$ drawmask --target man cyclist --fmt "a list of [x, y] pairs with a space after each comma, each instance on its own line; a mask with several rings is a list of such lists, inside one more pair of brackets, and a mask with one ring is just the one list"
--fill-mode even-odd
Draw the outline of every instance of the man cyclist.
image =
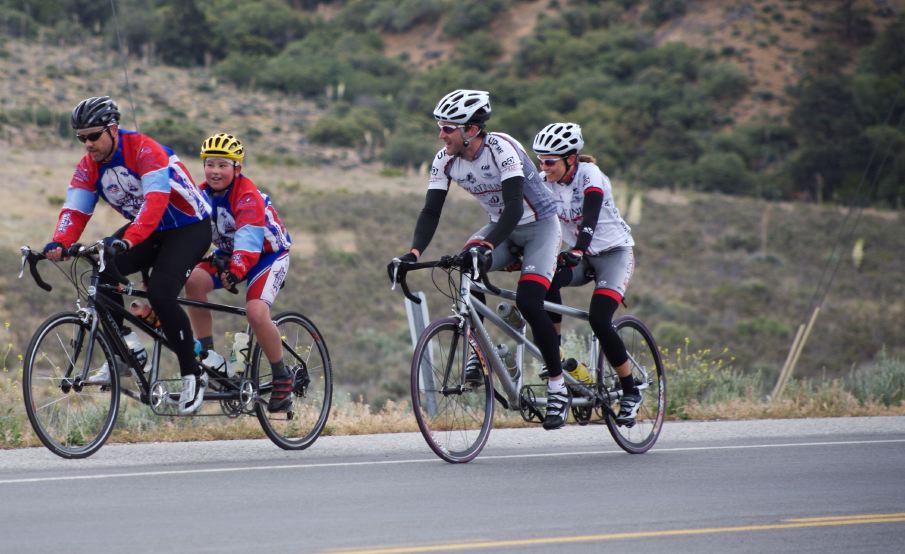
[[[45, 246], [44, 253], [50, 260], [60, 260], [64, 250], [78, 241], [100, 197], [130, 222], [104, 241], [105, 247], [115, 253], [114, 264], [123, 275], [150, 270], [147, 286], [148, 298], [166, 337], [177, 356], [183, 381], [178, 407], [180, 415], [190, 414], [200, 407], [205, 384], [200, 367], [194, 355], [194, 341], [188, 317], [177, 301], [177, 297], [192, 269], [206, 251], [211, 241], [210, 208], [187, 170], [171, 149], [140, 133], [119, 128], [120, 112], [116, 103], [108, 95], [84, 99], [72, 111], [71, 124], [79, 141], [84, 143], [86, 152], [75, 169], [51, 242]], [[88, 382], [101, 384], [109, 381], [110, 368], [105, 365], [88, 378]], [[102, 282], [115, 284], [108, 270], [101, 274]], [[120, 295], [105, 293], [122, 306], [125, 299]], [[116, 321], [122, 330], [123, 317], [119, 316]]]
[[[549, 372], [546, 415], [543, 425], [547, 430], [562, 427], [568, 414], [568, 402], [554, 326], [542, 303], [554, 274], [561, 234], [553, 198], [521, 144], [507, 134], [487, 131], [485, 126], [491, 112], [489, 92], [473, 90], [456, 90], [442, 97], [432, 112], [439, 126], [439, 137], [446, 145], [434, 157], [424, 206], [418, 218], [410, 251], [399, 258], [404, 261], [416, 261], [433, 238], [451, 182], [455, 182], [475, 197], [487, 213], [490, 221], [470, 237], [463, 251], [464, 256], [473, 248], [477, 249], [477, 262], [482, 272], [503, 269], [516, 261], [509, 247], [522, 248], [523, 256], [521, 274], [517, 287], [516, 304], [531, 328]], [[466, 380], [477, 385], [483, 383], [480, 360], [473, 353], [466, 364]], [[392, 279], [392, 262], [388, 267]]]

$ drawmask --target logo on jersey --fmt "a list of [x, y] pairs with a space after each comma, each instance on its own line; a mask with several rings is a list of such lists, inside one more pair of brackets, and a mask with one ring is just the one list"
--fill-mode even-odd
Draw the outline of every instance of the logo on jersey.
[[108, 169], [102, 174], [100, 184], [102, 193], [107, 202], [128, 218], [132, 219], [136, 218], [145, 201], [140, 180], [130, 172], [128, 168], [121, 166], [117, 166]]
[[465, 179], [470, 185], [474, 185], [477, 181], [473, 174], [469, 172], [466, 176]]
[[435, 176], [439, 173], [439, 169], [436, 166], [432, 166], [431, 169], [431, 173], [430, 171], [431, 176]]
[[510, 157], [506, 159], [501, 163], [501, 167], [504, 169], [510, 168], [516, 164], [516, 161], [514, 157]]
[[64, 234], [72, 224], [71, 215], [68, 211], [63, 213], [60, 219], [57, 229], [57, 233]]

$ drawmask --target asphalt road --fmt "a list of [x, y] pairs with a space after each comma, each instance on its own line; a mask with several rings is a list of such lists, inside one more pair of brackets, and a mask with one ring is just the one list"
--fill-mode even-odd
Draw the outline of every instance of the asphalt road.
[[470, 464], [452, 465], [435, 458], [418, 434], [323, 437], [306, 452], [283, 452], [266, 440], [106, 446], [88, 460], [64, 461], [43, 448], [0, 452], [0, 552], [472, 552], [821, 552], [905, 552], [905, 417], [883, 417], [737, 422], [667, 422], [658, 444], [648, 454], [633, 456], [618, 450], [603, 426], [572, 427], [548, 433], [540, 429], [494, 430], [482, 455]]

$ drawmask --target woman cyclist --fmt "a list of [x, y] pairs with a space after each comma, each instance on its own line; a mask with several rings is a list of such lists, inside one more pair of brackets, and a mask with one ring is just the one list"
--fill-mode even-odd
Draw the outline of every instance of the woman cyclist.
[[[584, 144], [580, 126], [574, 123], [550, 123], [534, 137], [533, 146], [545, 175], [545, 181], [551, 188], [557, 200], [564, 241], [569, 247], [559, 256], [563, 262], [547, 294], [547, 300], [561, 304], [560, 288], [564, 286], [579, 286], [593, 280], [595, 284], [589, 311], [591, 328], [601, 344], [608, 361], [616, 369], [623, 390], [617, 422], [622, 425], [632, 425], [643, 399], [632, 376], [626, 348], [612, 324], [613, 316], [623, 298], [634, 270], [633, 241], [630, 228], [621, 217], [612, 195], [612, 187], [608, 178], [598, 167], [593, 156], [580, 154]], [[550, 313], [559, 335], [561, 328], [562, 315]]]

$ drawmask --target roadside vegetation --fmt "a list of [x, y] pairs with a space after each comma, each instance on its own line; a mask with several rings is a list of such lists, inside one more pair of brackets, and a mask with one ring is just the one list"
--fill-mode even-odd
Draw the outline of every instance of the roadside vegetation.
[[[249, 145], [249, 173], [273, 197], [294, 239], [292, 274], [275, 310], [298, 309], [312, 317], [326, 338], [334, 363], [337, 392], [326, 434], [416, 430], [408, 401], [408, 373], [412, 349], [401, 296], [389, 291], [383, 265], [406, 247], [423, 200], [426, 179], [418, 171], [440, 146], [429, 111], [441, 94], [459, 86], [493, 91], [493, 128], [508, 131], [525, 144], [550, 119], [572, 119], [584, 124], [587, 147], [616, 185], [615, 197], [635, 236], [637, 265], [624, 310], [650, 325], [667, 361], [669, 418], [716, 419], [904, 413], [905, 374], [905, 236], [902, 231], [905, 190], [905, 18], [898, 0], [886, 11], [873, 2], [812, 3], [783, 0], [728, 1], [715, 13], [724, 30], [697, 33], [706, 39], [737, 41], [719, 46], [663, 39], [691, 19], [687, 2], [647, 0], [420, 0], [414, 1], [222, 0], [116, 0], [135, 107], [124, 93], [122, 58], [108, 4], [79, 0], [0, 0], [0, 138], [9, 156], [0, 193], [18, 207], [0, 227], [0, 341], [0, 441], [4, 447], [35, 444], [21, 405], [20, 357], [34, 328], [49, 314], [73, 307], [73, 293], [48, 264], [42, 272], [56, 288], [49, 294], [16, 277], [19, 244], [39, 247], [47, 241], [79, 151], [68, 126], [69, 111], [76, 101], [101, 89], [119, 97], [127, 121], [176, 148], [197, 177], [197, 146], [206, 134], [229, 126]], [[261, 437], [256, 419], [161, 420], [127, 401], [113, 441]], [[452, 192], [428, 257], [457, 251], [469, 230], [479, 227], [484, 216], [472, 200]], [[768, 399], [799, 325], [807, 321], [818, 285], [830, 270], [835, 278], [792, 379], [779, 399]], [[767, 90], [750, 67], [783, 67], [791, 82]], [[102, 207], [84, 238], [100, 238], [121, 224]], [[218, 348], [227, 348], [226, 336], [245, 324], [225, 318], [216, 322]], [[565, 291], [565, 302], [584, 308], [589, 289]], [[449, 311], [436, 293], [429, 306], [434, 318]], [[858, 223], [850, 235], [840, 233], [851, 214]], [[528, 24], [505, 26], [523, 14], [532, 15]], [[500, 274], [497, 283], [512, 289], [514, 278]], [[430, 279], [413, 284], [431, 294]], [[760, 59], [779, 50], [785, 58]]]

